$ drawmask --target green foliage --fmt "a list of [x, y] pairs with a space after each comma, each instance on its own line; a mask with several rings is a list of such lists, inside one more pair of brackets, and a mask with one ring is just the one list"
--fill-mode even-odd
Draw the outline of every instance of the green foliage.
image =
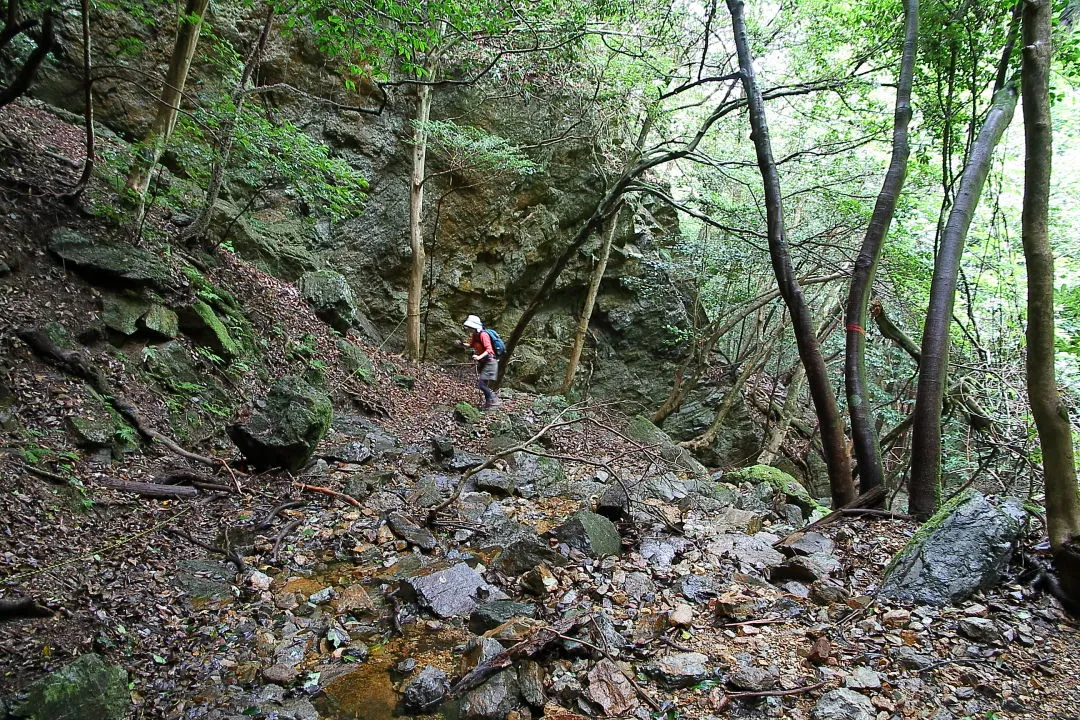
[[445, 121], [430, 121], [422, 122], [414, 120], [411, 124], [426, 134], [430, 144], [445, 157], [452, 170], [472, 172], [485, 175], [502, 174], [525, 176], [535, 174], [541, 170], [541, 166], [532, 160], [522, 151], [504, 138], [478, 128]]

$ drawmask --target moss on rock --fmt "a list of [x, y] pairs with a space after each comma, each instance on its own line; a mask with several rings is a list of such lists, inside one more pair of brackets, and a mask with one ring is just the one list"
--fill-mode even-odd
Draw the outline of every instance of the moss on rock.
[[281, 379], [272, 387], [266, 398], [264, 408], [254, 413], [247, 423], [230, 426], [228, 430], [229, 435], [247, 459], [257, 468], [283, 467], [292, 470], [298, 470], [309, 460], [319, 442], [329, 429], [333, 415], [331, 403], [326, 394], [301, 377], [290, 376]]
[[180, 329], [197, 343], [209, 349], [224, 359], [229, 360], [239, 357], [242, 353], [241, 347], [233, 338], [221, 320], [210, 306], [201, 300], [197, 300], [191, 305], [182, 309], [178, 315]]
[[805, 487], [798, 482], [795, 478], [779, 469], [768, 465], [755, 465], [725, 474], [723, 478], [725, 482], [735, 484], [747, 482], [753, 485], [767, 484], [786, 497], [789, 502], [800, 507], [805, 516], [809, 517], [816, 512], [828, 513], [830, 509], [820, 503], [809, 494]]
[[98, 655], [92, 653], [81, 656], [72, 662], [31, 685], [24, 699], [15, 703], [12, 708], [12, 717], [39, 720], [122, 720], [130, 705], [130, 695], [127, 687], [128, 677], [124, 668], [107, 663]]

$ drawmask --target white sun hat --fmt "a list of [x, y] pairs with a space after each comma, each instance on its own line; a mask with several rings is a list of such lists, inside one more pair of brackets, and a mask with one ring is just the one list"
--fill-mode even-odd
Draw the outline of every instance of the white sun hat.
[[464, 320], [463, 326], [479, 331], [483, 331], [483, 325], [481, 321], [478, 316], [474, 315], [469, 315], [465, 321]]

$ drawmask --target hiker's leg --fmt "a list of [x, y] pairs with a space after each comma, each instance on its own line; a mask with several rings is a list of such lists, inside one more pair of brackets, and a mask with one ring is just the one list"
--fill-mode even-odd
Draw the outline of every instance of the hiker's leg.
[[483, 379], [478, 379], [477, 384], [479, 390], [483, 393], [485, 402], [485, 407], [491, 403], [495, 397], [495, 395], [487, 385], [488, 381]]

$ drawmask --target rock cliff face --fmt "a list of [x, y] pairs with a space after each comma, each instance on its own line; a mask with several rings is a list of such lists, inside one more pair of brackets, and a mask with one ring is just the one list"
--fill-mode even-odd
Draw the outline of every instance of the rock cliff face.
[[[463, 358], [452, 342], [462, 335], [461, 322], [470, 313], [507, 335], [536, 291], [551, 264], [599, 201], [605, 186], [595, 164], [602, 151], [588, 122], [574, 116], [572, 98], [539, 101], [503, 95], [494, 101], [484, 88], [434, 92], [433, 119], [451, 118], [500, 135], [525, 148], [577, 124], [569, 139], [528, 151], [543, 171], [521, 178], [448, 172], [428, 187], [425, 226], [429, 252], [428, 291], [425, 300], [425, 357], [460, 362]], [[268, 114], [291, 121], [330, 147], [370, 180], [370, 191], [362, 216], [340, 223], [304, 215], [304, 209], [285, 192], [269, 193], [247, 209], [249, 190], [238, 180], [227, 187], [216, 209], [214, 227], [238, 254], [270, 273], [296, 282], [305, 273], [329, 269], [342, 274], [351, 286], [364, 335], [380, 334], [388, 347], [401, 346], [410, 252], [407, 237], [412, 95], [408, 88], [393, 89], [379, 114], [343, 111], [287, 91], [268, 93], [263, 100]], [[690, 326], [687, 300], [668, 276], [660, 251], [679, 234], [678, 219], [668, 207], [629, 203], [621, 215], [578, 377], [593, 396], [630, 401], [628, 410], [649, 412], [667, 395], [682, 350], [670, 329]], [[508, 383], [531, 390], [548, 391], [562, 379], [569, 345], [601, 240], [594, 236], [562, 275], [552, 296], [534, 320], [508, 373]], [[301, 38], [279, 39], [269, 48], [259, 74], [261, 83], [287, 82], [313, 96], [342, 98], [361, 107], [376, 107], [383, 99], [373, 87], [346, 96], [342, 81]], [[98, 121], [125, 137], [136, 140], [151, 117], [154, 100], [132, 84], [100, 83]], [[140, 37], [148, 51], [127, 63], [163, 64], [169, 39], [152, 37], [120, 14], [106, 14], [99, 26], [97, 46], [106, 55], [116, 50], [110, 35]], [[741, 462], [756, 453], [756, 432], [744, 407], [738, 407], [709, 460], [719, 464]], [[79, 44], [77, 28], [68, 27], [68, 51], [37, 88], [38, 95], [51, 104], [71, 105], [79, 94], [69, 91]], [[692, 436], [708, 425], [723, 393], [707, 387], [689, 398], [685, 410], [669, 419], [668, 428], [677, 440]], [[210, 18], [218, 35], [232, 41], [250, 34], [250, 28], [225, 4]], [[213, 89], [211, 69], [195, 67], [191, 86], [197, 96], [208, 98]], [[429, 156], [429, 171], [446, 171], [444, 160], [433, 150]], [[184, 170], [166, 156], [166, 168], [182, 178]]]

